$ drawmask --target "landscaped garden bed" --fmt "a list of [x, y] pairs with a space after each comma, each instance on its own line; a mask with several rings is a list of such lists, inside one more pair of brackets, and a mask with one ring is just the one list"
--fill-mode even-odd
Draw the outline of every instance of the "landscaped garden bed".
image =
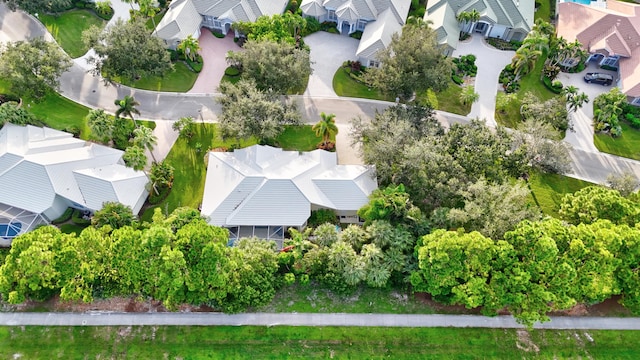
[[371, 99], [393, 101], [394, 99], [390, 96], [384, 94], [379, 90], [371, 87], [364, 83], [362, 79], [362, 75], [367, 69], [358, 62], [346, 61], [337, 71], [333, 79], [333, 88], [337, 95], [341, 96], [350, 97]]

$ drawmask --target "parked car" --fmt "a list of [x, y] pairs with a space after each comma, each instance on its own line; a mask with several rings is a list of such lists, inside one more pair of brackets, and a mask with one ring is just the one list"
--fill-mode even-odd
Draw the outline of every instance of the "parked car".
[[584, 77], [584, 81], [588, 83], [593, 83], [600, 84], [604, 86], [608, 86], [612, 84], [613, 80], [613, 76], [609, 74], [603, 73], [587, 73]]

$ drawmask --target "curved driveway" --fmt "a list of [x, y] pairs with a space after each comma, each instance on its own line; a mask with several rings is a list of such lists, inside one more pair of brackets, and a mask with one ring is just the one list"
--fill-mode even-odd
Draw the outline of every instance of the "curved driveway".
[[[141, 117], [154, 120], [175, 120], [184, 116], [191, 116], [197, 119], [201, 116], [207, 121], [216, 121], [220, 108], [214, 99], [215, 94], [164, 93], [135, 89], [123, 86], [106, 85], [98, 78], [92, 76], [76, 64], [61, 77], [60, 91], [62, 95], [76, 102], [92, 108], [101, 108], [112, 112], [116, 110], [113, 101], [126, 95], [133, 95], [140, 103]], [[387, 102], [359, 99], [307, 96], [298, 96], [297, 100], [304, 119], [310, 124], [318, 121], [320, 112], [335, 113], [340, 132], [337, 139], [338, 157], [341, 164], [361, 163], [358, 151], [351, 146], [349, 120], [357, 116], [371, 117], [375, 112], [393, 104]], [[575, 149], [572, 152], [574, 174], [570, 175], [582, 179], [598, 183], [603, 183], [611, 172], [631, 171], [640, 179], [640, 162], [605, 154]], [[45, 33], [41, 24], [34, 19], [20, 12], [11, 12], [0, 2], [0, 40], [5, 41], [14, 41], [41, 36]], [[175, 140], [175, 133], [170, 131], [170, 122], [159, 122], [158, 130], [154, 132], [158, 138], [158, 145], [154, 153], [159, 158], [165, 158]], [[441, 112], [437, 114], [441, 121], [465, 122], [469, 118]], [[584, 141], [593, 141], [585, 138]]]

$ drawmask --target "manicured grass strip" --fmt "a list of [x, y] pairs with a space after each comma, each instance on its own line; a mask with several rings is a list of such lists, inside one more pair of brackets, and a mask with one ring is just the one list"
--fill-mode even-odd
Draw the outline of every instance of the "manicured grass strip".
[[[320, 142], [322, 142], [322, 138], [315, 135], [311, 125], [304, 125], [302, 126], [286, 126], [283, 132], [276, 140], [277, 145], [286, 150], [309, 151], [315, 150]], [[335, 137], [331, 140], [335, 142]]]
[[640, 160], [640, 130], [632, 128], [626, 121], [621, 121], [620, 125], [622, 129], [622, 134], [620, 137], [614, 138], [607, 134], [594, 134], [594, 144], [599, 151], [632, 159]]
[[132, 82], [120, 82], [125, 85], [140, 89], [156, 91], [177, 92], [186, 92], [192, 88], [198, 76], [198, 74], [193, 71], [182, 61], [174, 62], [174, 69], [165, 73], [163, 76], [155, 76], [142, 78], [139, 80]]
[[471, 104], [464, 105], [460, 100], [460, 94], [462, 91], [462, 87], [456, 84], [451, 81], [448, 87], [443, 91], [436, 94], [438, 102], [438, 110], [465, 116], [470, 112], [471, 108]]
[[391, 101], [395, 100], [390, 97], [385, 95], [380, 91], [376, 89], [370, 88], [364, 84], [351, 78], [344, 67], [340, 67], [333, 77], [333, 88], [337, 95], [340, 96], [382, 100]]
[[26, 105], [29, 111], [45, 122], [48, 127], [54, 128], [59, 130], [63, 130], [75, 127], [81, 131], [81, 138], [87, 139], [90, 132], [86, 123], [85, 118], [89, 111], [89, 108], [74, 102], [52, 91], [46, 95], [42, 101], [35, 103], [27, 100]]
[[93, 24], [102, 28], [105, 26], [106, 22], [97, 16], [91, 11], [83, 9], [81, 10], [72, 10], [62, 13], [53, 15], [43, 14], [38, 17], [58, 43], [70, 57], [75, 58], [82, 56], [87, 52], [88, 48], [84, 44], [82, 40], [82, 32], [87, 29]]
[[99, 358], [140, 359], [174, 358], [193, 359], [226, 359], [244, 358], [267, 359], [300, 358], [377, 359], [381, 358], [408, 359], [424, 358], [433, 359], [474, 359], [573, 358], [599, 358], [634, 359], [640, 355], [640, 350], [636, 344], [638, 331], [563, 331], [537, 330], [529, 332], [521, 330], [449, 328], [383, 328], [327, 327], [133, 327], [0, 327], [0, 358], [47, 358], [55, 354], [57, 358], [74, 359]]
[[[437, 312], [434, 308], [418, 299], [412, 294], [407, 295], [405, 291], [399, 290], [362, 287], [347, 295], [335, 293], [320, 284], [313, 283], [309, 285], [298, 285], [286, 286], [277, 291], [271, 303], [255, 310], [259, 312], [276, 312], [323, 313], [386, 313], [409, 314], [431, 314]], [[439, 314], [444, 312], [439, 308]]]
[[551, 174], [533, 173], [529, 180], [529, 185], [532, 195], [532, 202], [537, 203], [544, 214], [555, 217], [559, 217], [558, 211], [561, 201], [565, 194], [572, 193], [585, 187], [595, 185], [595, 184], [581, 180], [556, 174]]

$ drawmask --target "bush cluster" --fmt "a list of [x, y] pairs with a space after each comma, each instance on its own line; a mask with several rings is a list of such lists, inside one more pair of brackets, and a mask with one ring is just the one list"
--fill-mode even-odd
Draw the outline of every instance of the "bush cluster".
[[502, 84], [504, 89], [506, 93], [512, 93], [517, 92], [520, 88], [519, 81], [516, 81], [516, 75], [513, 67], [509, 63], [501, 72], [499, 78], [499, 83]]
[[557, 80], [553, 80], [553, 81], [549, 78], [545, 76], [544, 78], [543, 76], [543, 83], [547, 89], [551, 91], [556, 94], [560, 94], [561, 93], [563, 89], [563, 85], [561, 81]]
[[468, 54], [455, 59], [454, 57], [453, 62], [455, 66], [452, 72], [452, 81], [460, 86], [463, 82], [463, 78], [466, 76], [475, 77], [477, 73], [477, 67], [475, 64], [476, 56], [472, 54]]

